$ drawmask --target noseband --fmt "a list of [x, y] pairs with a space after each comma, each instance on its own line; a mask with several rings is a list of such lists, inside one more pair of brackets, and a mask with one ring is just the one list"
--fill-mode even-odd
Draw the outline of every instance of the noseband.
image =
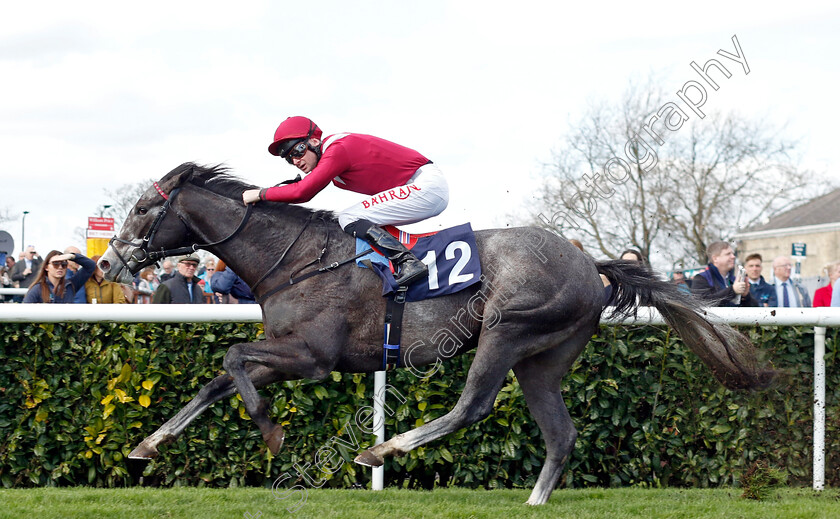
[[162, 247], [158, 250], [152, 250], [152, 241], [162, 224], [170, 209], [174, 212], [186, 229], [189, 235], [190, 230], [185, 219], [179, 214], [172, 204], [181, 188], [177, 186], [168, 196], [159, 186], [157, 181], [152, 185], [165, 201], [149, 230], [142, 239], [140, 247], [133, 242], [115, 236], [109, 241], [109, 245], [115, 253], [124, 267], [131, 272], [128, 263], [113, 245], [118, 242], [129, 245], [135, 248], [132, 252], [130, 259], [140, 263], [148, 261], [155, 262], [167, 257], [193, 253], [197, 250], [222, 244], [230, 240], [242, 231], [250, 218], [254, 204], [248, 204], [244, 215], [238, 227], [229, 235], [221, 240], [210, 243], [199, 244], [195, 243], [191, 246], [174, 249], [166, 249]]

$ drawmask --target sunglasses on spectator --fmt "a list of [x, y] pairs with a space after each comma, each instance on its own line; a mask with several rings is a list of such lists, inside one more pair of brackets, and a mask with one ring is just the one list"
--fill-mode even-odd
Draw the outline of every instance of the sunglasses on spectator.
[[281, 155], [289, 164], [293, 164], [293, 159], [303, 157], [308, 149], [307, 142], [304, 140], [302, 140], [289, 147], [289, 149], [285, 151], [285, 153]]
[[67, 268], [68, 264], [68, 261], [64, 260], [65, 261], [51, 261], [50, 263], [53, 267], [58, 268]]

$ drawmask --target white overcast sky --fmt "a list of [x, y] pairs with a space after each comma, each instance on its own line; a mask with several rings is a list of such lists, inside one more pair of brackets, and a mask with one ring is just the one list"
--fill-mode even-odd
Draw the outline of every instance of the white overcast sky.
[[[142, 2], [4, 2], [0, 23], [0, 208], [16, 219], [0, 226], [12, 234], [19, 251], [22, 211], [27, 210], [25, 239], [42, 253], [80, 242], [74, 232], [109, 201], [104, 190], [161, 176], [182, 162], [225, 163], [248, 182], [268, 186], [295, 175], [296, 170], [266, 152], [277, 124], [289, 115], [308, 115], [328, 134], [346, 131], [373, 134], [416, 149], [439, 164], [450, 180], [451, 201], [446, 213], [421, 228], [471, 221], [475, 229], [501, 226], [539, 190], [541, 165], [591, 101], [616, 101], [631, 79], [659, 78], [664, 91], [676, 93], [686, 81], [698, 79], [688, 63], [718, 58], [733, 72], [717, 92], [709, 91], [706, 110], [732, 111], [786, 125], [785, 136], [801, 139], [802, 165], [821, 173], [838, 173], [838, 86], [840, 82], [840, 9], [835, 2], [619, 2], [444, 2], [354, 2], [182, 1]], [[357, 197], [330, 186], [308, 205], [339, 210]], [[719, 48], [733, 53], [732, 35], [737, 35], [751, 72], [715, 54]]]

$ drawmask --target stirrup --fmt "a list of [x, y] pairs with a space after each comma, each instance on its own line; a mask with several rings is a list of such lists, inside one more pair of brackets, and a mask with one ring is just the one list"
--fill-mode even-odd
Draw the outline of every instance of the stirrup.
[[412, 257], [398, 266], [399, 272], [394, 274], [396, 283], [401, 286], [408, 286], [419, 280], [421, 278], [427, 275], [428, 271], [428, 268], [421, 260]]
[[394, 275], [396, 283], [401, 286], [407, 286], [416, 281], [427, 274], [429, 268], [421, 261], [396, 238], [386, 231], [378, 226], [372, 224], [366, 232], [366, 237], [369, 242], [384, 251], [394, 266], [395, 271]]

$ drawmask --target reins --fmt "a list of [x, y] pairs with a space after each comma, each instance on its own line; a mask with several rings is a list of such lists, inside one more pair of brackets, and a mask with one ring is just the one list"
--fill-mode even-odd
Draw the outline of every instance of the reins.
[[[290, 278], [289, 281], [275, 287], [256, 299], [257, 303], [262, 304], [267, 298], [276, 293], [317, 275], [334, 270], [342, 266], [352, 262], [372, 252], [374, 250], [370, 248], [352, 257], [338, 262], [334, 262], [317, 270], [311, 271], [296, 278]], [[320, 257], [300, 269], [301, 270], [321, 259]]]
[[[291, 275], [289, 280], [271, 289], [267, 292], [256, 299], [256, 302], [260, 304], [274, 294], [312, 277], [331, 271], [373, 252], [373, 249], [370, 248], [352, 257], [323, 266], [316, 270], [308, 272], [296, 278]], [[251, 287], [252, 294], [256, 292], [256, 287], [278, 268], [287, 254], [299, 239], [312, 220], [312, 215], [307, 219], [303, 227], [297, 235], [289, 244], [272, 267], [255, 283]], [[329, 238], [329, 233], [327, 233], [324, 246], [321, 248], [319, 256], [296, 271], [299, 272], [316, 263], [320, 263], [328, 248]]]

